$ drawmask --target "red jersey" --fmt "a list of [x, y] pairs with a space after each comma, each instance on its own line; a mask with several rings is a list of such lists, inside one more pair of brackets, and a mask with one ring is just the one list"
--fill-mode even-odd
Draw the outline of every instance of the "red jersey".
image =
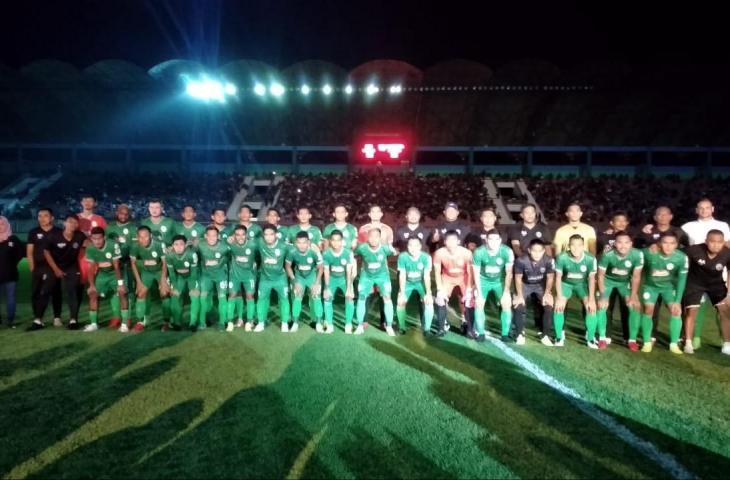
[[433, 264], [441, 263], [441, 273], [443, 281], [448, 281], [467, 284], [470, 274], [470, 270], [472, 267], [473, 257], [471, 251], [464, 247], [458, 246], [452, 255], [445, 246], [440, 248], [434, 253]]
[[78, 214], [79, 224], [79, 231], [83, 232], [88, 238], [90, 235], [91, 229], [96, 227], [100, 227], [105, 229], [107, 225], [103, 217], [97, 214], [93, 214], [88, 218], [83, 216], [83, 212]]
[[385, 245], [391, 245], [394, 240], [394, 233], [391, 227], [384, 224], [380, 224], [375, 226], [374, 227], [372, 223], [368, 223], [361, 226], [358, 230], [358, 238], [357, 236], [358, 243], [367, 243], [369, 231], [373, 228], [379, 228], [381, 232], [381, 243]]

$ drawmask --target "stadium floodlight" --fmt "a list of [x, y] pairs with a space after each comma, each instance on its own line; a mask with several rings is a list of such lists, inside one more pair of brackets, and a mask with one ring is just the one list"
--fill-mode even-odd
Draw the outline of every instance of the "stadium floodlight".
[[351, 85], [347, 85], [344, 90], [346, 94], [350, 95], [351, 94], [354, 92], [354, 87]]
[[237, 92], [237, 89], [236, 85], [230, 82], [227, 82], [224, 87], [224, 90], [226, 94], [231, 96], [235, 96]]
[[398, 94], [402, 93], [402, 86], [400, 85], [392, 85], [389, 89], [389, 93], [392, 94]]
[[305, 84], [301, 86], [300, 90], [303, 95], [309, 95], [310, 91], [311, 93], [311, 88], [307, 85]]
[[374, 84], [369, 84], [366, 89], [366, 93], [369, 95], [374, 95], [380, 92], [380, 88]]
[[272, 95], [276, 97], [280, 97], [284, 95], [285, 91], [285, 87], [282, 84], [278, 83], [274, 83], [270, 86], [269, 90]]
[[[235, 85], [228, 83], [224, 86], [220, 81], [214, 80], [203, 76], [201, 79], [188, 81], [186, 87], [186, 94], [193, 98], [207, 102], [212, 101], [216, 101], [220, 103], [225, 103], [225, 99], [226, 95], [235, 95]], [[233, 87], [233, 93], [231, 93], [229, 85]]]
[[322, 93], [325, 95], [329, 95], [333, 92], [333, 88], [328, 84], [325, 84], [322, 88]]
[[259, 96], [264, 96], [266, 93], [266, 88], [263, 84], [259, 83], [257, 83], [254, 87], [254, 93]]

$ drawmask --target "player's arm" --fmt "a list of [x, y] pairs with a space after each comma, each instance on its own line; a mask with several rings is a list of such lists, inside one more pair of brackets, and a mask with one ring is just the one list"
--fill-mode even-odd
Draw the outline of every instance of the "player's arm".
[[553, 306], [554, 300], [552, 293], [555, 282], [555, 278], [556, 276], [555, 272], [550, 272], [546, 274], [546, 282], [544, 295], [542, 301], [543, 305]]
[[399, 289], [399, 297], [401, 297], [405, 295], [405, 289], [407, 274], [405, 270], [400, 268], [398, 269]]
[[[474, 255], [467, 269], [469, 272], [469, 277], [472, 279], [479, 279], [479, 272], [481, 268], [481, 255]], [[474, 287], [478, 298], [484, 298], [482, 293], [481, 282], [477, 280]], [[467, 289], [472, 285], [467, 284]]]
[[642, 275], [643, 270], [643, 266], [637, 266], [633, 271], [630, 285], [631, 285], [630, 295], [628, 304], [636, 309], [640, 308], [639, 291]]
[[159, 284], [159, 291], [161, 296], [167, 296], [170, 291], [170, 286], [167, 280], [167, 261], [165, 256], [161, 254], [161, 280]]
[[90, 296], [96, 294], [95, 281], [98, 270], [98, 266], [96, 262], [91, 260], [87, 258], [87, 262], [89, 266], [87, 274], [88, 287], [87, 292]]
[[127, 291], [122, 276], [120, 257], [112, 259], [113, 264], [115, 277], [117, 285], [117, 290], [120, 295], [126, 295]]
[[432, 261], [430, 257], [428, 257], [428, 266], [424, 269], [423, 278], [425, 289], [426, 296], [431, 297], [432, 293], [431, 277], [432, 267], [431, 263]]
[[604, 254], [599, 262], [597, 275], [596, 280], [597, 287], [600, 298], [598, 304], [600, 309], [607, 308], [608, 304], [608, 300], [605, 296], [605, 278], [607, 266], [607, 258]]
[[515, 271], [513, 275], [514, 276], [515, 290], [515, 295], [513, 298], [513, 306], [517, 306], [525, 303], [523, 295], [524, 290], [523, 289], [523, 276], [524, 274], [520, 271]]
[[587, 302], [585, 303], [587, 311], [591, 313], [595, 313], [596, 309], [596, 304], [595, 300], [596, 296], [596, 271], [597, 271], [595, 258], [593, 259], [593, 265], [588, 277], [588, 295]]
[[[473, 265], [473, 257], [471, 253], [470, 253], [467, 259], [464, 263], [467, 265], [466, 269], [467, 273], [467, 277], [466, 286], [467, 290], [474, 288], [475, 278], [476, 278], [474, 269], [467, 266]], [[475, 282], [478, 283], [480, 282]]]
[[436, 253], [433, 259], [434, 272], [434, 276], [436, 287], [437, 292], [443, 291], [442, 270], [442, 265], [440, 256]]
[[557, 258], [560, 253], [562, 252], [563, 234], [561, 229], [558, 229], [555, 236], [552, 247], [553, 247], [553, 253], [554, 258]]
[[65, 274], [57, 265], [50, 252], [47, 248], [44, 248], [43, 254], [46, 261], [56, 276], [57, 278], [61, 278], [65, 276]]
[[287, 276], [288, 277], [291, 282], [295, 279], [295, 275], [293, 271], [293, 267], [292, 262], [290, 259], [286, 259], [285, 264], [285, 269]]
[[322, 256], [318, 251], [317, 254], [317, 259], [316, 264], [317, 270], [315, 282], [313, 286], [312, 285], [312, 290], [314, 294], [319, 294], [321, 289], [323, 273], [324, 268]]
[[683, 268], [679, 269], [677, 277], [677, 285], [675, 297], [675, 303], [680, 303], [683, 296], [687, 281], [688, 273], [688, 257], [685, 255]]
[[33, 255], [34, 255], [34, 244], [30, 241], [30, 237], [29, 240], [26, 246], [26, 256], [29, 269], [32, 273], [34, 271], [35, 267]]
[[504, 286], [503, 297], [509, 296], [511, 292], [513, 277], [514, 259], [514, 255], [512, 251], [508, 249], [508, 261], [506, 262], [505, 271]]
[[345, 296], [350, 299], [354, 298], [354, 281], [357, 263], [356, 262], [353, 254], [351, 253], [350, 261], [346, 269], [346, 289]]
[[592, 229], [592, 235], [588, 235], [587, 241], [588, 245], [588, 249], [590, 253], [594, 256], [596, 256], [597, 244], [597, 236], [595, 230], [596, 229]]

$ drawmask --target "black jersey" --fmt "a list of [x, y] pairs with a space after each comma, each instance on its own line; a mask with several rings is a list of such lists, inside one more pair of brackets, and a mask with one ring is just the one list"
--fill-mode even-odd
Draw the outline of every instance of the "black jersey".
[[62, 230], [59, 229], [46, 237], [44, 249], [50, 252], [51, 256], [56, 264], [60, 269], [65, 270], [78, 264], [78, 258], [82, 247], [86, 237], [82, 232], [76, 231], [72, 236], [71, 240], [67, 240], [64, 235]]
[[689, 265], [689, 271], [687, 279], [688, 284], [692, 284], [706, 286], [717, 284], [724, 285], [723, 274], [724, 268], [730, 268], [730, 249], [724, 247], [714, 258], [709, 259], [706, 246], [704, 243], [688, 247], [685, 251], [688, 257]]

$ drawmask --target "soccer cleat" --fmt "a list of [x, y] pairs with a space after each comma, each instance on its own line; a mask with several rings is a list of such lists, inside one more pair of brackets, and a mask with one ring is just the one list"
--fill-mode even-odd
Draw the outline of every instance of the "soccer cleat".
[[519, 334], [516, 339], [515, 341], [516, 345], [525, 345], [526, 341], [525, 337], [523, 334]]
[[244, 329], [247, 332], [251, 332], [253, 329], [253, 323], [249, 321], [248, 320], [245, 324]]
[[[470, 332], [469, 331], [469, 326], [467, 322], [466, 321], [462, 321], [461, 326], [462, 334], [465, 336], [469, 336]], [[473, 334], [472, 337], [473, 339]]]
[[393, 337], [396, 335], [394, 330], [393, 330], [392, 326], [386, 326], [385, 330], [388, 335], [388, 336]]
[[608, 343], [606, 339], [604, 338], [605, 339], [600, 339], [598, 343], [598, 348], [602, 350], [607, 348], [608, 347]]
[[70, 320], [67, 327], [70, 330], [77, 330], [79, 327], [78, 321], [75, 319], [70, 319]]
[[447, 321], [446, 321], [443, 327], [443, 331], [446, 332], [448, 332], [450, 329], [450, 323]]
[[507, 342], [511, 342], [512, 340], [509, 336], [503, 335], [500, 338], [502, 342], [507, 343]]
[[109, 323], [108, 328], [112, 329], [116, 329], [120, 327], [121, 323], [120, 319], [116, 318], [112, 318], [110, 322]]
[[99, 328], [97, 324], [95, 323], [91, 323], [86, 326], [83, 331], [88, 333], [91, 332], [95, 332], [99, 330]]
[[478, 335], [475, 337], [475, 341], [479, 343], [484, 343], [486, 340], [486, 336], [484, 335]]
[[657, 340], [656, 337], [651, 337], [651, 340], [652, 344], [656, 344]]
[[555, 345], [547, 335], [544, 335], [541, 340], [541, 343], [545, 346], [552, 347]]
[[555, 342], [554, 346], [559, 347], [564, 347], [565, 343], [565, 335], [563, 334], [561, 338]]
[[692, 346], [694, 350], [697, 350], [701, 348], [701, 337], [697, 336], [694, 336], [692, 340]]
[[721, 353], [726, 355], [730, 355], [730, 342], [724, 342], [721, 349]]
[[634, 340], [629, 340], [628, 345], [629, 350], [633, 352], [638, 352], [639, 350], [639, 348], [637, 342]]
[[40, 330], [44, 328], [44, 324], [39, 320], [34, 320], [28, 328], [27, 330], [29, 331], [33, 331]]
[[591, 340], [586, 342], [589, 349], [599, 349], [599, 345], [594, 341], [596, 340]]
[[607, 345], [611, 345], [612, 341], [613, 340], [609, 337], [605, 337], [604, 339]]
[[335, 330], [333, 325], [329, 324], [327, 324], [326, 326], [325, 324], [324, 333], [327, 334], [333, 334]]
[[256, 333], [258, 333], [263, 332], [265, 328], [265, 324], [261, 322], [259, 322], [256, 326], [253, 331]]
[[354, 334], [357, 335], [361, 335], [364, 333], [364, 329], [363, 325], [360, 325], [355, 329]]
[[128, 324], [127, 323], [123, 323], [120, 325], [119, 332], [122, 333], [127, 333], [129, 330]]
[[693, 342], [688, 342], [687, 340], [684, 345], [684, 349], [683, 350], [685, 354], [694, 354]]
[[54, 318], [53, 322], [53, 326], [59, 328], [59, 327], [63, 327], [63, 323], [61, 319], [59, 318]]
[[144, 331], [145, 327], [144, 323], [140, 321], [138, 321], [134, 326], [132, 330], [133, 330], [134, 333], [139, 333], [143, 331]]
[[235, 326], [233, 322], [229, 321], [227, 324], [226, 328], [226, 332], [233, 332], [235, 328]]
[[323, 327], [321, 323], [317, 322], [315, 328], [315, 329], [317, 333], [323, 333], [324, 331]]
[[435, 333], [435, 337], [441, 338], [446, 336], [447, 332], [448, 331], [441, 329], [443, 330], [440, 330]]
[[644, 343], [644, 344], [641, 349], [641, 352], [646, 353], [651, 353], [653, 348], [653, 342], [647, 342], [649, 343]]
[[281, 326], [281, 332], [284, 333], [288, 333], [289, 331], [289, 327], [288, 323], [282, 323]]
[[684, 353], [682, 351], [679, 347], [677, 343], [670, 343], [669, 347], [669, 351], [674, 354], [680, 355]]
[[242, 328], [244, 325], [244, 323], [242, 319], [238, 319], [238, 320], [235, 325], [236, 328]]
[[294, 322], [291, 327], [289, 331], [292, 333], [296, 333], [297, 332], [299, 328], [299, 324], [298, 322]]
[[353, 332], [353, 330], [352, 325], [348, 324], [349, 325], [345, 325], [344, 332], [346, 334], [352, 334]]

